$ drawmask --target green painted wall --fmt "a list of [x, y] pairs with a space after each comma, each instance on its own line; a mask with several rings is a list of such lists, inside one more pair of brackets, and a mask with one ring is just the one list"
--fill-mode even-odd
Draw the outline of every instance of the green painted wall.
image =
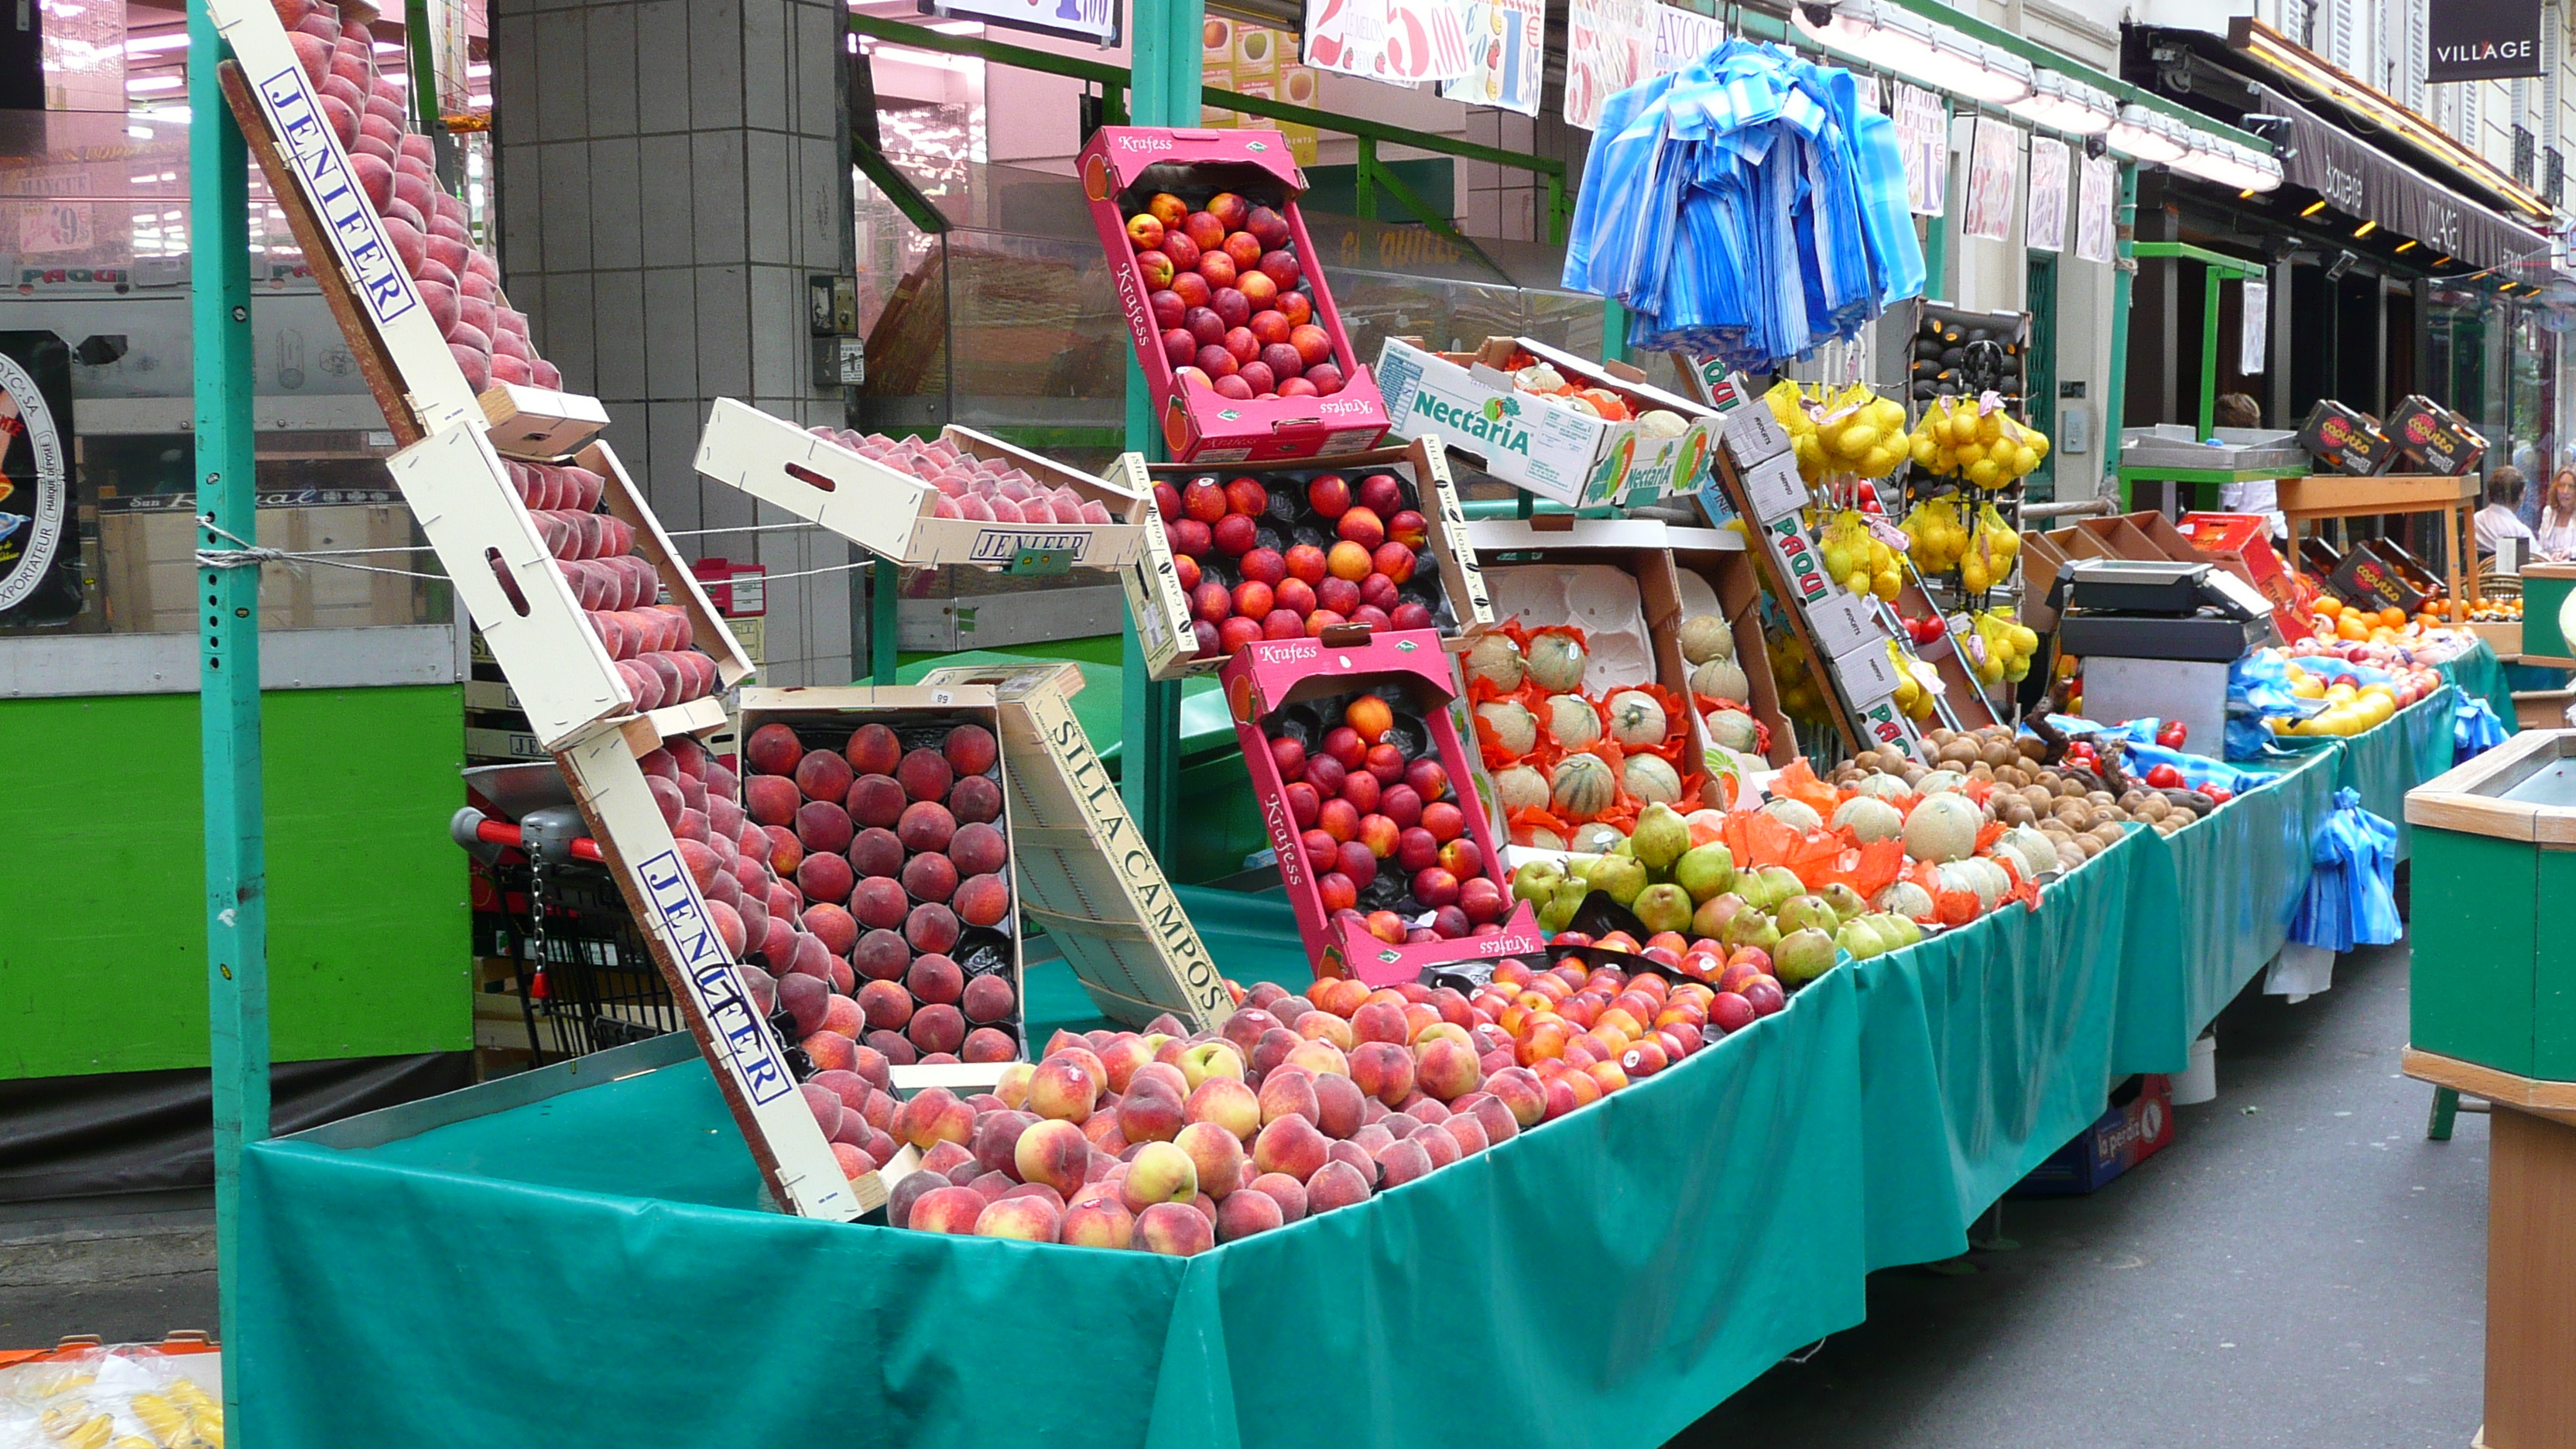
[[[208, 1056], [197, 697], [192, 694], [0, 701], [0, 757], [10, 764], [0, 815], [10, 866], [0, 872], [0, 1079], [205, 1066]], [[472, 1043], [466, 858], [445, 833], [463, 794], [461, 689], [434, 687], [268, 692], [264, 704], [274, 1058], [283, 1061], [468, 1049]]]

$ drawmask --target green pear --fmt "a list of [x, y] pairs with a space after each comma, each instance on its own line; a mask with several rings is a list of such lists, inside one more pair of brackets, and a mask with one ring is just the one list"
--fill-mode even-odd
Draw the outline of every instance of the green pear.
[[1773, 893], [1772, 899], [1775, 904], [1794, 896], [1806, 893], [1806, 886], [1794, 872], [1783, 866], [1762, 867], [1759, 874]]
[[1848, 884], [1837, 882], [1829, 885], [1817, 893], [1835, 913], [1838, 920], [1848, 922], [1869, 912], [1870, 908], [1866, 900]]
[[1661, 802], [1652, 802], [1642, 811], [1630, 836], [1631, 853], [1651, 871], [1669, 871], [1691, 848], [1689, 827], [1683, 816]]
[[1637, 896], [1632, 909], [1649, 932], [1682, 931], [1692, 923], [1693, 907], [1688, 894], [1680, 886], [1666, 883], [1646, 886]]
[[1833, 937], [1818, 929], [1802, 929], [1780, 937], [1776, 945], [1769, 948], [1777, 977], [1786, 986], [1802, 985], [1819, 977], [1836, 964], [1838, 948]]
[[1593, 889], [1601, 891], [1622, 907], [1630, 907], [1650, 882], [1645, 867], [1630, 856], [1615, 854], [1606, 854], [1592, 859], [1596, 862], [1584, 873]]
[[1835, 935], [1835, 944], [1858, 960], [1865, 960], [1884, 953], [1889, 948], [1878, 931], [1865, 916], [1844, 924]]
[[1839, 930], [1841, 922], [1836, 913], [1818, 896], [1811, 894], [1797, 894], [1783, 901], [1774, 911], [1775, 921], [1784, 934], [1813, 928], [1830, 935]]
[[1742, 898], [1730, 892], [1722, 892], [1699, 904], [1691, 919], [1691, 933], [1695, 937], [1722, 941], [1726, 924], [1737, 913], [1747, 908]]
[[1730, 950], [1749, 946], [1769, 952], [1780, 941], [1781, 936], [1770, 916], [1762, 911], [1748, 907], [1737, 911], [1725, 924], [1722, 939]]
[[1722, 893], [1731, 891], [1736, 883], [1736, 873], [1730, 850], [1723, 843], [1712, 842], [1687, 850], [1673, 865], [1674, 880], [1688, 892], [1694, 901], [1703, 904]]
[[1524, 863], [1515, 872], [1513, 878], [1513, 895], [1516, 900], [1545, 902], [1566, 877], [1564, 866], [1554, 859], [1536, 859]]
[[1538, 919], [1543, 928], [1552, 933], [1568, 929], [1573, 917], [1589, 894], [1590, 886], [1582, 878], [1569, 876], [1560, 880], [1550, 896], [1538, 909]]
[[1877, 913], [1872, 918], [1881, 936], [1890, 943], [1890, 949], [1900, 949], [1917, 944], [1923, 939], [1923, 933], [1919, 925], [1911, 919], [1896, 913]]

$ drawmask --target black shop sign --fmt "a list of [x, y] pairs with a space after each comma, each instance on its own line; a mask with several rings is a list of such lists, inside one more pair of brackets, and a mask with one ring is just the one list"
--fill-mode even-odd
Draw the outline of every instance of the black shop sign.
[[2429, 46], [2427, 80], [2434, 83], [2539, 76], [2543, 74], [2539, 42], [2541, 19], [2541, 0], [2429, 0], [2428, 26]]

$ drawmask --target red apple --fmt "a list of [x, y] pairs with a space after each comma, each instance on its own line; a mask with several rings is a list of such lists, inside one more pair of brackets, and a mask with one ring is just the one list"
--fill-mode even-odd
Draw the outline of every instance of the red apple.
[[[1256, 548], [1243, 556], [1240, 568], [1246, 582], [1257, 582], [1275, 587], [1286, 578], [1287, 572], [1283, 556], [1278, 550], [1267, 548]], [[1259, 509], [1247, 510], [1257, 515]]]
[[1226, 330], [1226, 325], [1219, 314], [1207, 306], [1201, 305], [1188, 308], [1181, 324], [1201, 346], [1221, 343]]
[[1233, 286], [1219, 286], [1213, 293], [1210, 306], [1225, 322], [1228, 328], [1242, 328], [1248, 323], [1254, 309], [1241, 291]]
[[1160, 250], [1149, 250], [1138, 253], [1137, 262], [1144, 281], [1151, 293], [1150, 301], [1164, 295], [1178, 272], [1168, 255]]
[[[1284, 792], [1292, 821], [1303, 831], [1313, 826], [1319, 815], [1322, 797], [1312, 784], [1301, 779], [1286, 786]], [[1301, 748], [1299, 766], [1302, 771], [1304, 761]]]
[[1211, 530], [1212, 541], [1218, 550], [1230, 556], [1239, 557], [1251, 550], [1257, 539], [1257, 527], [1253, 519], [1241, 514], [1230, 513], [1216, 521]]
[[1483, 864], [1481, 849], [1472, 838], [1463, 835], [1442, 845], [1440, 851], [1441, 865], [1463, 880], [1474, 878], [1482, 874]]
[[1417, 874], [1438, 864], [1439, 843], [1425, 830], [1416, 825], [1404, 828], [1400, 834], [1396, 857], [1399, 865], [1408, 872]]
[[1126, 230], [1132, 244], [1140, 253], [1161, 246], [1166, 229], [1162, 221], [1149, 213], [1138, 213], [1128, 220]]
[[1324, 550], [1311, 544], [1295, 544], [1284, 555], [1284, 565], [1289, 576], [1311, 587], [1322, 585], [1328, 574], [1328, 559]]
[[1436, 909], [1441, 906], [1454, 904], [1458, 901], [1461, 887], [1459, 879], [1451, 872], [1441, 867], [1436, 866], [1416, 872], [1412, 886], [1414, 898], [1424, 906]]
[[1338, 474], [1324, 474], [1313, 479], [1308, 486], [1308, 501], [1311, 508], [1325, 519], [1339, 519], [1352, 505], [1352, 495], [1347, 481]]

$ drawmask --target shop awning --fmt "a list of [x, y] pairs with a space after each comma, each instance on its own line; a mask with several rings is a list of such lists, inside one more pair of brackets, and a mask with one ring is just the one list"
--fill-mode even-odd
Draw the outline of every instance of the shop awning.
[[2481, 269], [2501, 267], [2530, 259], [2545, 264], [2551, 246], [2545, 237], [2433, 181], [2312, 112], [2277, 89], [2257, 83], [2253, 88], [2263, 97], [2262, 111], [2290, 118], [2280, 155], [2287, 183], [2314, 191], [2335, 207]]

